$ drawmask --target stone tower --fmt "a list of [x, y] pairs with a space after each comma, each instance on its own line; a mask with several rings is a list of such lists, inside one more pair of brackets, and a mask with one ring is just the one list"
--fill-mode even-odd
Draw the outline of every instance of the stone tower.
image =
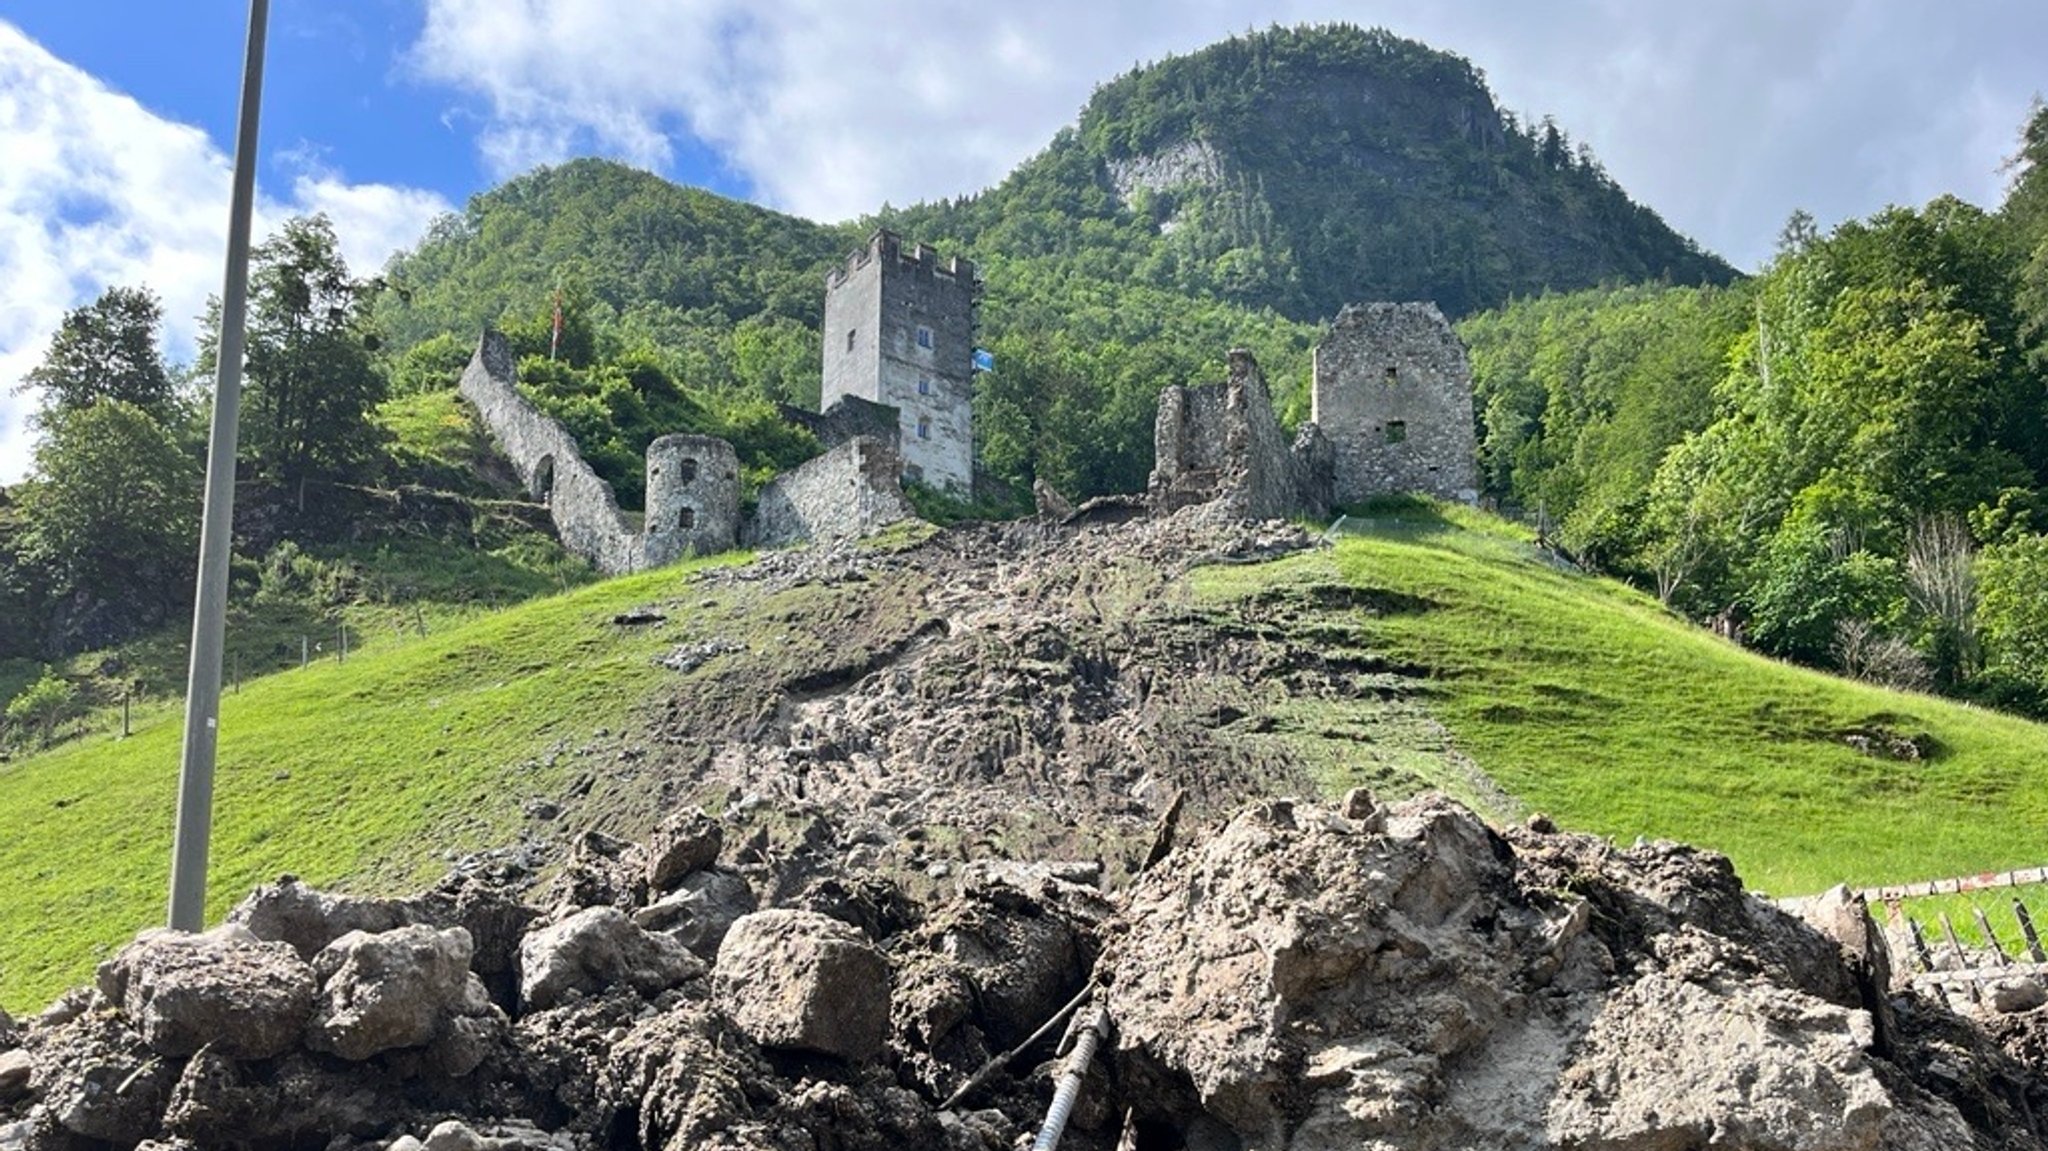
[[934, 250], [922, 243], [907, 251], [896, 234], [878, 229], [865, 247], [827, 275], [824, 323], [822, 407], [828, 409], [847, 395], [890, 406], [898, 410], [903, 476], [966, 498], [972, 494], [973, 462], [972, 397], [974, 320], [978, 294], [973, 264], [957, 257], [942, 263]]
[[1331, 497], [1336, 504], [1354, 504], [1376, 496], [1415, 492], [1468, 503], [1477, 499], [1477, 470], [1472, 383], [1466, 348], [1435, 305], [1430, 303], [1347, 305], [1314, 352], [1312, 418], [1326, 437], [1333, 456]]

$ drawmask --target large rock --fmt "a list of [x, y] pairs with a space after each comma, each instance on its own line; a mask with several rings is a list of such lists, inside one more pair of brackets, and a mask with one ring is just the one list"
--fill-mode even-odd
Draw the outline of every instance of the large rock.
[[530, 932], [520, 947], [520, 998], [525, 1011], [543, 1010], [562, 1001], [570, 993], [590, 994], [616, 984], [627, 984], [649, 997], [703, 973], [704, 965], [680, 941], [641, 929], [620, 909], [606, 906], [583, 909], [556, 924]]
[[1880, 1070], [1868, 1053], [1877, 1031], [1832, 941], [1744, 893], [1721, 858], [1662, 844], [1622, 853], [1591, 837], [1521, 835], [1519, 853], [1460, 806], [1425, 798], [1361, 820], [1320, 808], [1273, 801], [1243, 813], [1205, 844], [1177, 852], [1138, 882], [1130, 898], [1129, 929], [1114, 949], [1108, 1002], [1117, 1026], [1121, 1079], [1142, 1121], [1184, 1128], [1203, 1116], [1223, 1121], [1244, 1145], [1279, 1149], [1569, 1146], [1644, 1151], [1714, 1146], [1834, 1149], [1920, 1148], [1970, 1145], [1957, 1111]]
[[312, 963], [321, 983], [319, 1004], [306, 1036], [308, 1048], [360, 1061], [386, 1051], [427, 1046], [456, 1018], [491, 1018], [496, 1012], [470, 967], [472, 944], [467, 932], [459, 928], [439, 930], [419, 924], [380, 933], [352, 932], [329, 944]]
[[751, 887], [743, 877], [726, 871], [698, 870], [685, 877], [676, 890], [633, 914], [633, 921], [646, 930], [666, 933], [703, 959], [714, 958], [733, 922], [759, 908]]
[[41, 1108], [46, 1118], [67, 1133], [130, 1148], [154, 1134], [179, 1071], [176, 1064], [154, 1053], [114, 1015], [93, 1012], [44, 1036], [34, 1053], [36, 1061], [34, 1087], [42, 1096]]
[[260, 886], [228, 913], [228, 923], [244, 926], [259, 939], [288, 943], [304, 959], [310, 960], [331, 943], [352, 932], [380, 933], [410, 924], [414, 920], [402, 901], [360, 898], [317, 891], [288, 874], [273, 884]]
[[860, 1062], [878, 1056], [888, 1033], [890, 1010], [890, 968], [883, 956], [853, 927], [813, 911], [767, 910], [741, 918], [732, 928], [720, 948], [714, 974], [714, 1000], [738, 1028], [764, 1047], [806, 1050]]
[[311, 1013], [316, 992], [314, 970], [286, 943], [260, 941], [244, 927], [232, 924], [201, 934], [162, 930], [148, 932], [98, 968], [97, 983], [101, 994], [125, 1014], [153, 1050], [167, 1056], [189, 1056], [209, 1043], [229, 1058], [256, 1060], [279, 1056], [297, 1043]]
[[27, 1051], [15, 1048], [0, 1053], [0, 1107], [10, 1103], [28, 1094], [33, 1073], [33, 1059]]
[[723, 829], [719, 822], [710, 818], [700, 807], [671, 815], [655, 828], [643, 848], [646, 861], [646, 883], [652, 892], [668, 891], [687, 876], [710, 866], [717, 858], [723, 844]]

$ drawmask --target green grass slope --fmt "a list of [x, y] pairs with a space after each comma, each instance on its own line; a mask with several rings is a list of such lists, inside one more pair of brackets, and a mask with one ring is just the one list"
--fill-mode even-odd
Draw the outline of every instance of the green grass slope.
[[[255, 885], [290, 871], [312, 883], [375, 890], [407, 889], [440, 872], [445, 851], [500, 845], [515, 837], [525, 797], [556, 793], [578, 747], [600, 729], [620, 727], [664, 674], [652, 662], [664, 639], [611, 624], [613, 614], [674, 589], [685, 570], [673, 568], [581, 588], [422, 637], [249, 682], [223, 702], [208, 914], [216, 918]], [[0, 767], [0, 874], [9, 877], [0, 909], [0, 1003], [11, 1009], [32, 1009], [88, 974], [90, 962], [163, 915], [182, 730], [180, 712], [158, 708], [126, 740], [94, 737]]]
[[[1927, 696], [1886, 690], [1762, 658], [1677, 619], [1650, 598], [1614, 582], [1560, 570], [1539, 562], [1530, 543], [1502, 522], [1456, 509], [1378, 517], [1330, 550], [1255, 569], [1218, 569], [1203, 574], [1204, 591], [1216, 597], [1256, 593], [1280, 581], [1341, 581], [1421, 601], [1419, 609], [1385, 614], [1368, 621], [1364, 634], [1390, 659], [1428, 669], [1429, 712], [1450, 731], [1455, 746], [1528, 811], [1545, 811], [1565, 827], [1610, 835], [1626, 845], [1639, 835], [1696, 843], [1727, 853], [1750, 885], [1778, 894], [1804, 894], [1841, 882], [1863, 885], [2040, 864], [2048, 828], [2048, 726]], [[1919, 737], [1932, 753], [1917, 762], [1858, 751], [1852, 737]]]

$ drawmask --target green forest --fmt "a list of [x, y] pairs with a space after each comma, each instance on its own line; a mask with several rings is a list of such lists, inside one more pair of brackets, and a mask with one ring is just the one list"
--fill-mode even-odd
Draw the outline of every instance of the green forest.
[[[816, 406], [824, 272], [879, 225], [975, 261], [986, 282], [980, 341], [996, 358], [974, 396], [978, 461], [994, 483], [973, 507], [923, 500], [932, 516], [1023, 514], [1038, 480], [1075, 499], [1144, 487], [1160, 388], [1219, 379], [1228, 348], [1254, 350], [1290, 428], [1306, 418], [1310, 353], [1326, 322], [1346, 301], [1428, 299], [1453, 316], [1472, 351], [1485, 499], [1540, 522], [1545, 539], [1586, 567], [1628, 577], [1677, 611], [1793, 661], [2042, 715], [2048, 698], [2048, 508], [2037, 508], [2048, 458], [2048, 113], [2021, 127], [2007, 200], [1991, 212], [1949, 198], [1821, 231], [1794, 211], [1770, 265], [1745, 278], [1632, 200], [1560, 125], [1504, 113], [1468, 60], [1378, 31], [1338, 25], [1252, 33], [1109, 80], [1043, 151], [982, 193], [823, 226], [592, 158], [534, 171], [476, 196], [380, 269], [348, 269], [327, 220], [296, 219], [258, 246], [253, 273], [235, 596], [289, 637], [368, 605], [514, 598], [589, 577], [548, 538], [452, 390], [482, 326], [497, 325], [520, 351], [520, 386], [570, 430], [628, 509], [639, 506], [642, 452], [655, 435], [694, 430], [733, 441], [752, 487], [820, 450], [776, 405]], [[169, 693], [175, 658], [138, 655], [188, 611], [211, 363], [166, 364], [156, 297], [132, 284], [69, 313], [29, 380], [42, 397], [33, 476], [0, 494], [0, 692], [12, 741], [46, 740], [66, 712], [131, 691]]]

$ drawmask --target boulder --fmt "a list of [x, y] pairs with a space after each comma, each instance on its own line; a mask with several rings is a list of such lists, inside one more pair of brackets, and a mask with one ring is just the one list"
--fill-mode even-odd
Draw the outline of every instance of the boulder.
[[714, 973], [714, 1000], [739, 1029], [764, 1047], [805, 1050], [859, 1062], [877, 1057], [888, 1034], [890, 1013], [890, 967], [881, 953], [851, 926], [814, 912], [775, 909], [753, 913], [735, 923], [720, 948]]
[[2000, 1014], [2016, 1014], [2033, 1010], [2048, 1003], [2048, 992], [2037, 977], [2018, 975], [1998, 979], [1984, 989], [1984, 1002], [1991, 1010]]
[[586, 908], [553, 925], [529, 932], [520, 948], [520, 1000], [524, 1010], [535, 1011], [554, 1006], [571, 993], [590, 994], [615, 984], [626, 984], [649, 997], [704, 973], [704, 965], [677, 939], [643, 930], [616, 906]]
[[716, 860], [723, 845], [723, 829], [719, 822], [710, 818], [700, 807], [671, 815], [655, 828], [643, 848], [646, 864], [645, 880], [650, 891], [660, 892], [669, 890], [691, 873], [707, 868]]
[[4, 1008], [0, 1008], [0, 1050], [4, 1050], [18, 1045], [20, 1038], [20, 1028], [11, 1015], [6, 1012]]
[[288, 943], [303, 959], [310, 960], [334, 941], [351, 932], [381, 933], [414, 922], [402, 901], [370, 899], [324, 893], [304, 885], [296, 877], [288, 875], [259, 887], [228, 913], [227, 923], [244, 926], [259, 939]]
[[480, 982], [470, 970], [472, 943], [467, 932], [459, 928], [440, 930], [419, 924], [379, 933], [349, 932], [323, 949], [312, 964], [322, 984], [315, 1015], [305, 1037], [308, 1048], [359, 1061], [386, 1051], [426, 1046], [440, 1036], [447, 1021], [459, 1017], [491, 1017], [495, 1012]]
[[633, 914], [633, 921], [644, 929], [664, 933], [684, 944], [693, 954], [708, 960], [713, 958], [732, 924], [743, 916], [757, 910], [758, 903], [748, 882], [736, 873], [702, 869], [686, 876], [675, 891]]
[[36, 1061], [34, 1087], [42, 1096], [41, 1108], [47, 1118], [66, 1133], [130, 1148], [157, 1133], [159, 1120], [179, 1073], [178, 1065], [152, 1052], [117, 1016], [95, 1012], [81, 1017], [43, 1037], [34, 1053]]
[[33, 1071], [33, 1060], [27, 1051], [16, 1048], [0, 1053], [0, 1106], [12, 1103], [28, 1094]]
[[261, 941], [243, 926], [230, 924], [200, 935], [163, 929], [147, 932], [97, 969], [99, 993], [127, 1017], [154, 1051], [172, 1057], [188, 1056], [210, 1043], [230, 1059], [269, 1059], [293, 1048], [304, 1031], [317, 990], [312, 968], [286, 943]]

